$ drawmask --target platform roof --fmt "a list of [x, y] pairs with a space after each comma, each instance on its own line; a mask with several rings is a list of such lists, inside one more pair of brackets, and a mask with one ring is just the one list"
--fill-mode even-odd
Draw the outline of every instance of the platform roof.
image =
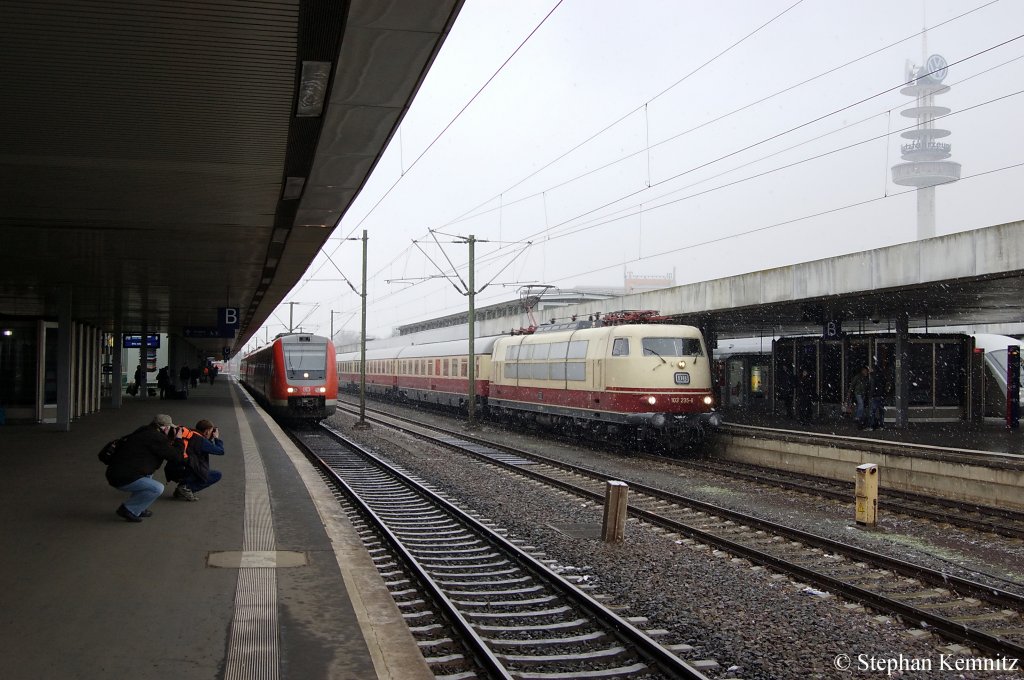
[[[838, 329], [848, 334], [895, 330], [897, 318], [906, 313], [910, 328], [964, 327], [982, 324], [1019, 324], [1024, 322], [1024, 220], [782, 267], [617, 297], [607, 296], [588, 301], [580, 297], [576, 303], [543, 312], [541, 323], [552, 317], [565, 321], [573, 315], [581, 319], [618, 310], [655, 310], [677, 322], [712, 329], [722, 338], [809, 334], [822, 334], [828, 322], [838, 322]], [[466, 314], [458, 314], [402, 327], [407, 334], [379, 342], [385, 346], [438, 341], [466, 337]], [[477, 335], [502, 334], [529, 324], [522, 301], [516, 300], [476, 310]]]
[[[238, 350], [295, 285], [360, 190], [408, 108], [461, 7], [462, 0], [202, 0], [191, 2], [154, 2], [5, 0], [0, 6], [0, 41], [6, 58], [0, 81], [0, 234], [4, 264], [0, 271], [0, 316], [56, 317], [60, 300], [70, 298], [73, 319], [106, 330], [165, 332], [183, 335], [186, 329], [216, 327], [218, 308], [239, 307], [242, 326], [234, 339], [189, 340], [212, 354], [227, 344]], [[320, 83], [303, 75], [326, 74]]]

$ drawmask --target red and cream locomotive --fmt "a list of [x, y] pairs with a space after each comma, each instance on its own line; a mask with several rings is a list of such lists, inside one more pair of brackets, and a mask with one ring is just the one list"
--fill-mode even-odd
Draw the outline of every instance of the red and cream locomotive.
[[[600, 322], [579, 322], [539, 327], [534, 334], [476, 338], [474, 350], [477, 408], [490, 417], [509, 422], [538, 425], [605, 438], [640, 438], [674, 449], [701, 442], [708, 429], [719, 425], [722, 419], [713, 407], [710, 358], [699, 330], [691, 326], [650, 323], [614, 323], [615, 316]], [[468, 340], [367, 350], [366, 393], [401, 400], [465, 408], [468, 391]], [[358, 389], [360, 378], [359, 353], [338, 355], [338, 376], [343, 389]]]
[[319, 420], [334, 414], [337, 406], [337, 394], [338, 384], [334, 345], [328, 338], [309, 334], [296, 333], [278, 335], [272, 343], [245, 356], [241, 361], [240, 380], [273, 417], [289, 420]]

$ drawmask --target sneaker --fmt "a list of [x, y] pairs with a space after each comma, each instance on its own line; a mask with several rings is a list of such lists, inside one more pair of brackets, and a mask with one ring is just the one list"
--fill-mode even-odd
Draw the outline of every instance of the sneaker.
[[117, 515], [130, 522], [141, 522], [142, 518], [134, 514], [130, 511], [122, 504], [118, 508], [116, 511]]
[[137, 517], [146, 518], [152, 517], [153, 513], [149, 509], [145, 509], [139, 513]]
[[194, 492], [187, 487], [179, 483], [176, 488], [173, 494], [173, 498], [179, 498], [188, 501], [197, 501], [198, 498]]

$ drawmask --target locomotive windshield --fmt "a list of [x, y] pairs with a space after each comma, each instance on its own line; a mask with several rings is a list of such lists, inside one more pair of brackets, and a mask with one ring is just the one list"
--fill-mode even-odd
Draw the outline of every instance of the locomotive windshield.
[[695, 338], [649, 337], [642, 340], [643, 354], [647, 356], [672, 357], [703, 356], [700, 340]]
[[327, 350], [326, 345], [312, 345], [294, 346], [284, 345], [284, 352], [285, 366], [288, 379], [299, 379], [322, 380], [326, 378], [326, 360]]

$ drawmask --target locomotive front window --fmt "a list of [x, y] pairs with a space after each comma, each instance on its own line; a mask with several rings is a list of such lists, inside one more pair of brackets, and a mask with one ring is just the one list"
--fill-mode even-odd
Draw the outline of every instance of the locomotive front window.
[[644, 356], [676, 357], [695, 356], [703, 356], [699, 339], [693, 338], [652, 337], [643, 339], [642, 344]]
[[300, 379], [323, 380], [326, 376], [326, 345], [315, 346], [284, 347], [284, 355], [286, 371], [288, 379]]

